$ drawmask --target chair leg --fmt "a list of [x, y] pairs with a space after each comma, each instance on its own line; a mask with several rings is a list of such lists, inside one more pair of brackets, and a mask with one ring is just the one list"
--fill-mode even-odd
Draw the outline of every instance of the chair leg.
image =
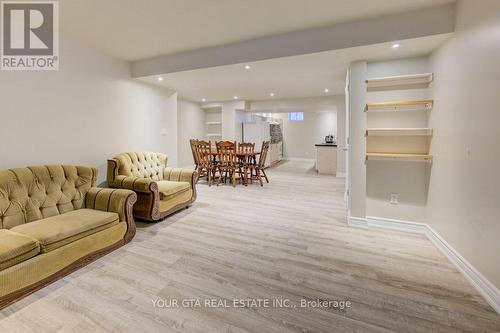
[[263, 183], [261, 173], [262, 170], [259, 168], [260, 169], [256, 169], [256, 173], [258, 177], [261, 187], [263, 187]]
[[197, 165], [196, 170], [199, 176], [196, 181], [197, 184], [199, 180], [201, 177], [202, 179], [202, 168], [198, 166]]
[[268, 177], [267, 176], [263, 168], [262, 170], [261, 170], [265, 178], [267, 183], [269, 183]]
[[247, 185], [249, 183], [253, 183], [253, 169], [251, 166], [249, 169], [247, 181]]
[[240, 174], [241, 182], [244, 186], [246, 182], [246, 166], [242, 165], [244, 166], [240, 167]]
[[244, 165], [243, 170], [242, 179], [242, 183], [243, 181], [244, 186], [248, 186], [248, 169], [246, 165]]

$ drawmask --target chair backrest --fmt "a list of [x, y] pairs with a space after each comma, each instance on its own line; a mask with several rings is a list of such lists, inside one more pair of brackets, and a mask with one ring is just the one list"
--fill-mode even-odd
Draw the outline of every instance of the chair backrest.
[[[240, 153], [249, 154], [253, 154], [255, 151], [255, 143], [249, 143], [241, 142], [243, 143], [238, 143], [238, 147], [237, 152]], [[249, 155], [245, 156], [238, 156], [238, 159], [243, 162], [254, 162], [254, 155]]]
[[210, 166], [212, 163], [212, 158], [211, 143], [212, 142], [208, 141], [197, 140], [195, 144], [194, 145], [194, 149], [196, 157], [198, 161], [198, 165], [205, 167]]
[[261, 152], [259, 157], [259, 161], [258, 164], [260, 168], [263, 168], [265, 165], [265, 163], [270, 146], [270, 141], [264, 141], [262, 144]]
[[221, 164], [225, 166], [231, 166], [235, 164], [236, 162], [236, 142], [228, 141], [220, 141], [216, 143], [217, 155]]
[[238, 143], [238, 147], [237, 151], [240, 153], [254, 153], [255, 149], [255, 143], [247, 143], [241, 142], [243, 143]]
[[134, 177], [151, 179], [156, 181], [163, 180], [163, 175], [164, 171], [167, 166], [167, 156], [161, 153], [147, 152], [128, 152], [116, 156], [108, 161], [108, 183], [113, 183], [115, 176], [122, 175], [129, 177]]
[[5, 170], [0, 170], [0, 229], [9, 229], [19, 225], [62, 214], [83, 208], [86, 194], [91, 187], [95, 186], [97, 174], [96, 168], [62, 165], [53, 165], [51, 166], [36, 166]]
[[190, 145], [192, 153], [193, 159], [194, 162], [196, 166], [199, 164], [198, 157], [196, 153], [195, 152], [195, 146], [199, 140], [195, 139], [190, 139]]

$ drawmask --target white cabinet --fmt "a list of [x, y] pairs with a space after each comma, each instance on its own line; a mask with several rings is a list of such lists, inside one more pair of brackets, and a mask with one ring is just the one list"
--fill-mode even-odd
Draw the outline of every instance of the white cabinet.
[[321, 144], [323, 145], [316, 145], [316, 169], [319, 174], [330, 175], [336, 175], [337, 169], [337, 146], [335, 145]]

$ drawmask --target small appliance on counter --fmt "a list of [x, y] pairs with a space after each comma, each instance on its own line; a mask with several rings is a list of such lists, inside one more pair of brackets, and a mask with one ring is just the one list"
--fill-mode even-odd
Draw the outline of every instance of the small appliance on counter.
[[333, 135], [329, 134], [331, 135], [327, 135], [325, 138], [325, 143], [329, 144], [333, 144], [335, 143], [335, 139]]

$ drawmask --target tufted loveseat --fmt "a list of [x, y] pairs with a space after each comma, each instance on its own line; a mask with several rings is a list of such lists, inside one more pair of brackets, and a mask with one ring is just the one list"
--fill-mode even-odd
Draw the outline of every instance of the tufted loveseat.
[[107, 181], [109, 187], [133, 190], [137, 193], [138, 200], [134, 207], [134, 216], [139, 219], [151, 221], [157, 221], [183, 208], [187, 207], [196, 200], [196, 183], [197, 173], [193, 170], [167, 167], [167, 156], [161, 153], [141, 152], [131, 152], [118, 155], [108, 161]]
[[132, 214], [132, 207], [136, 200], [136, 195], [133, 191], [94, 188], [97, 172], [94, 168], [60, 165], [55, 166], [41, 166], [4, 170], [0, 170], [0, 309], [83, 266], [130, 241], [135, 233], [135, 225]]

